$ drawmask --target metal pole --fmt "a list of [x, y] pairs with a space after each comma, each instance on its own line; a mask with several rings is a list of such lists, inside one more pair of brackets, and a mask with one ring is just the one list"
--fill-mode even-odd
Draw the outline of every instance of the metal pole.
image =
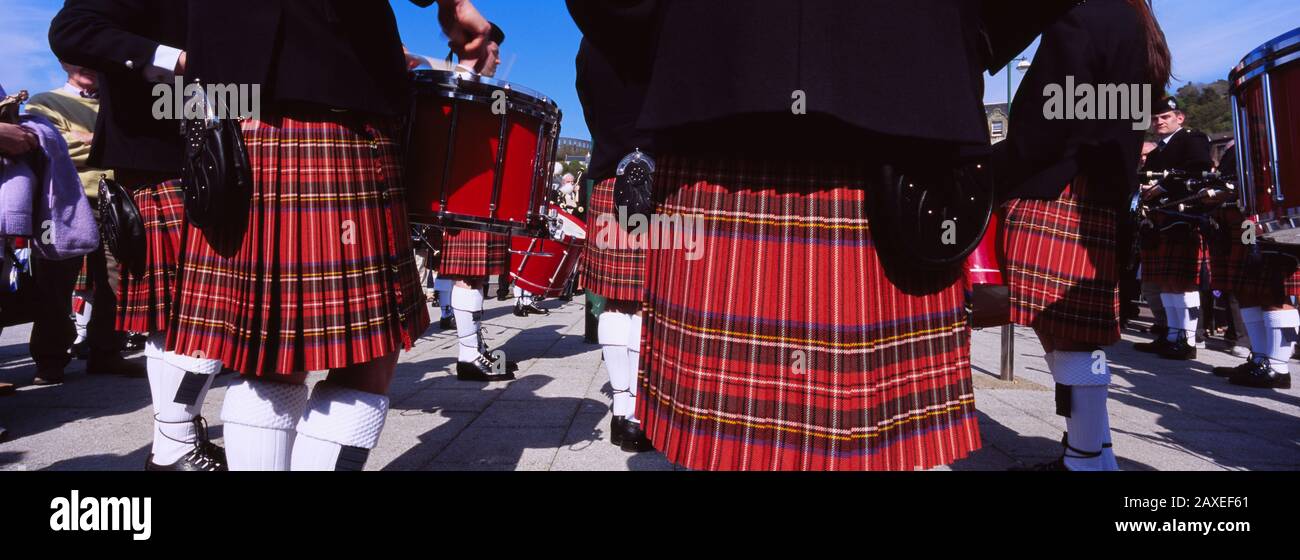
[[1004, 325], [1001, 330], [1002, 342], [1001, 350], [1002, 354], [1001, 359], [1001, 373], [1000, 378], [1004, 381], [1015, 381], [1014, 366], [1014, 325]]

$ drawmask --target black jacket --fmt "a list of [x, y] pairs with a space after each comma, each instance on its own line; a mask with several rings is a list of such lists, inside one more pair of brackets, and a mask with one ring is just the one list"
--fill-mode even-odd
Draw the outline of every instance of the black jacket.
[[68, 0], [52, 22], [49, 35], [52, 50], [61, 60], [98, 71], [100, 78], [100, 108], [89, 163], [92, 167], [158, 172], [180, 172], [183, 160], [183, 148], [178, 121], [157, 119], [153, 117], [154, 85], [146, 80], [143, 73], [152, 61], [158, 46], [162, 44], [183, 50], [186, 43], [187, 2], [175, 0]]
[[635, 127], [645, 92], [645, 83], [642, 77], [619, 74], [609, 54], [603, 52], [591, 42], [583, 39], [577, 57], [577, 91], [584, 110], [585, 118], [593, 140], [593, 151], [587, 176], [598, 182], [614, 177], [618, 163], [628, 154], [637, 149], [653, 155], [652, 135]]
[[[406, 112], [409, 81], [394, 13], [387, 0], [190, 0], [189, 46], [187, 78], [221, 84], [264, 84], [264, 104], [273, 107], [278, 103], [298, 102], [381, 115], [398, 115]], [[411, 0], [418, 5], [428, 7], [435, 0]]]
[[1209, 172], [1213, 167], [1212, 151], [1210, 139], [1204, 133], [1184, 127], [1172, 135], [1167, 143], [1158, 143], [1156, 150], [1149, 154], [1143, 171], [1159, 172], [1176, 170], [1194, 173]]
[[[1073, 9], [1045, 32], [1037, 52], [1012, 105], [1008, 138], [995, 147], [995, 171], [1002, 195], [1006, 198], [1056, 199], [1067, 185], [1080, 174], [1089, 177], [1090, 192], [1097, 200], [1117, 206], [1127, 202], [1137, 186], [1137, 171], [1145, 129], [1133, 130], [1136, 118], [1092, 119], [1047, 118], [1045, 88], [1052, 85], [1064, 86], [1071, 75], [1075, 84], [1145, 84], [1148, 80], [1145, 33], [1134, 9], [1123, 0], [1092, 0]], [[1146, 96], [1162, 94], [1162, 87], [1152, 87]]]
[[[874, 148], [890, 149], [901, 138], [987, 149], [988, 133], [983, 111], [983, 70], [1005, 63], [999, 58], [1027, 44], [1037, 32], [993, 32], [983, 23], [994, 15], [1020, 14], [1022, 25], [1005, 26], [1020, 31], [1040, 25], [1044, 13], [1056, 18], [1074, 1], [943, 0], [568, 0], [569, 9], [586, 37], [611, 56], [623, 70], [648, 74], [648, 90], [637, 124], [667, 140], [669, 149], [719, 149], [751, 153], [762, 148], [777, 152], [842, 150], [859, 154]], [[807, 116], [791, 114], [796, 90], [806, 99]]]

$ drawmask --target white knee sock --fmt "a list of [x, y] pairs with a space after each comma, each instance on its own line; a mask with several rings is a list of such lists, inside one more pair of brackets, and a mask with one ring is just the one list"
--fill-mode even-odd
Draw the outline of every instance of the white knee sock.
[[1071, 415], [1067, 420], [1068, 445], [1076, 449], [1089, 453], [1100, 452], [1098, 457], [1085, 457], [1067, 448], [1065, 456], [1066, 466], [1072, 470], [1118, 470], [1113, 451], [1104, 447], [1110, 440], [1107, 404], [1107, 390], [1110, 383], [1110, 374], [1108, 365], [1103, 356], [1099, 359], [1090, 352], [1073, 352], [1055, 351], [1049, 360], [1050, 368], [1057, 383], [1071, 387]]
[[1265, 335], [1267, 339], [1267, 354], [1270, 366], [1277, 374], [1289, 374], [1289, 362], [1293, 354], [1298, 334], [1297, 329], [1300, 325], [1300, 312], [1294, 309], [1268, 311], [1263, 313], [1264, 325], [1267, 330]]
[[1252, 353], [1258, 356], [1268, 355], [1270, 351], [1268, 347], [1268, 329], [1265, 324], [1264, 312], [1261, 307], [1255, 307], [1241, 308], [1240, 313], [1249, 342]]
[[1164, 293], [1160, 295], [1165, 308], [1170, 330], [1167, 340], [1176, 341], [1181, 337], [1187, 338], [1191, 343], [1195, 344], [1196, 335], [1201, 305], [1199, 292], [1190, 292], [1186, 293]]
[[215, 375], [221, 371], [221, 361], [192, 359], [174, 361], [168, 358], [176, 354], [164, 351], [165, 334], [158, 333], [150, 336], [146, 341], [145, 350], [148, 374], [154, 411], [155, 425], [152, 449], [154, 463], [160, 465], [171, 465], [192, 449], [196, 440], [195, 427], [192, 421], [200, 414], [206, 394], [211, 385]]
[[443, 278], [439, 278], [434, 281], [435, 289], [438, 293], [439, 300], [441, 308], [441, 318], [453, 317], [452, 298], [452, 292], [454, 284], [451, 280]]
[[287, 471], [290, 466], [290, 456], [295, 437], [295, 428], [305, 409], [308, 397], [307, 386], [243, 378], [230, 385], [227, 391], [221, 416], [223, 420], [227, 459], [230, 470]]
[[83, 303], [83, 308], [81, 312], [76, 314], [75, 322], [76, 336], [74, 343], [81, 343], [86, 339], [88, 326], [90, 319], [93, 306], [92, 301], [93, 296], [91, 291], [77, 291], [73, 293], [73, 297], [81, 299]]
[[629, 421], [640, 422], [635, 412], [636, 406], [635, 402], [638, 394], [638, 384], [639, 364], [641, 352], [642, 334], [642, 317], [638, 315], [630, 315], [630, 326], [627, 346], [628, 350], [628, 367], [629, 389], [633, 400], [632, 413], [628, 415]]
[[598, 325], [598, 340], [601, 345], [613, 393], [612, 411], [614, 415], [626, 417], [634, 413], [635, 404], [634, 395], [631, 391], [629, 373], [629, 356], [627, 344], [630, 327], [630, 316], [624, 313], [605, 311], [600, 315]]
[[[1113, 461], [1113, 450], [1108, 460], [1105, 445], [1109, 440], [1107, 409], [1108, 388], [1104, 386], [1073, 386], [1072, 391], [1071, 417], [1067, 419], [1068, 445], [1072, 448], [1065, 451], [1065, 465], [1072, 471], [1093, 471], [1116, 470], [1108, 468]], [[1090, 453], [1102, 453], [1095, 457], [1088, 457], [1074, 450]]]
[[521, 305], [532, 305], [535, 301], [534, 295], [527, 291], [516, 285], [513, 288], [513, 294], [518, 300]]
[[484, 297], [482, 292], [478, 290], [457, 286], [453, 288], [451, 301], [454, 311], [459, 342], [458, 361], [463, 362], [472, 362], [480, 356], [480, 326], [479, 321], [483, 307]]
[[384, 425], [390, 401], [386, 396], [351, 389], [325, 380], [316, 386], [297, 428], [298, 436], [293, 448], [291, 471], [308, 471], [362, 470], [370, 450], [376, 446]]

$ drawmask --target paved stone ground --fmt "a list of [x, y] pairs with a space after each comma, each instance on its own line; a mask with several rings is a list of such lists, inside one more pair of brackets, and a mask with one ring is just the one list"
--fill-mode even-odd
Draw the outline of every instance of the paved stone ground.
[[[657, 453], [627, 454], [607, 443], [609, 390], [598, 347], [583, 342], [583, 308], [577, 303], [548, 302], [552, 315], [523, 319], [512, 316], [510, 304], [491, 301], [484, 317], [488, 343], [504, 347], [521, 366], [518, 379], [508, 383], [461, 383], [453, 377], [455, 334], [430, 331], [413, 350], [402, 357], [392, 391], [392, 406], [384, 433], [366, 468], [377, 470], [670, 470], [675, 468]], [[1234, 387], [1208, 373], [1213, 366], [1233, 365], [1241, 360], [1214, 350], [1202, 350], [1197, 363], [1171, 363], [1132, 351], [1130, 343], [1144, 338], [1126, 332], [1125, 341], [1109, 350], [1115, 373], [1110, 402], [1115, 449], [1125, 470], [1300, 470], [1300, 390], [1264, 391]], [[76, 362], [68, 368], [68, 383], [54, 387], [22, 386], [15, 395], [0, 398], [0, 425], [8, 429], [8, 439], [0, 444], [0, 470], [139, 470], [146, 457], [151, 424], [148, 381], [84, 376], [84, 362]], [[1016, 333], [1016, 382], [997, 379], [1001, 340], [996, 330], [975, 332], [973, 355], [983, 450], [945, 470], [1002, 470], [1017, 464], [1041, 462], [1057, 456], [1064, 420], [1054, 415], [1053, 385], [1036, 338], [1024, 328]], [[0, 380], [26, 386], [35, 372], [25, 346], [30, 329], [18, 326], [0, 334]], [[208, 396], [205, 409], [219, 442], [219, 412], [229, 376], [221, 376]]]

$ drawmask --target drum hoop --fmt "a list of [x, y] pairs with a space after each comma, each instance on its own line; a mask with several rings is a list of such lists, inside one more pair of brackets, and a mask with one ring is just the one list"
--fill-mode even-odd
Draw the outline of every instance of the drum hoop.
[[[562, 113], [555, 105], [539, 105], [507, 99], [507, 112], [521, 113], [541, 120], [547, 124], [554, 124], [560, 121]], [[485, 105], [491, 105], [495, 100], [488, 96], [483, 96], [448, 90], [431, 91], [427, 90], [419, 90], [417, 96], [429, 96], [447, 99], [460, 100]]]
[[1230, 73], [1229, 80], [1232, 85], [1232, 93], [1236, 93], [1247, 84], [1269, 71], [1300, 59], [1300, 29], [1295, 29], [1272, 40], [1248, 54]]
[[428, 89], [434, 89], [436, 94], [445, 97], [451, 97], [489, 104], [495, 101], [490, 93], [486, 95], [465, 91], [463, 86], [467, 84], [484, 86], [493, 91], [505, 91], [508, 105], [528, 107], [545, 115], [558, 115], [559, 111], [557, 103], [545, 95], [523, 86], [482, 76], [461, 74], [453, 72], [432, 70], [413, 71], [413, 85], [421, 93], [429, 93]]

